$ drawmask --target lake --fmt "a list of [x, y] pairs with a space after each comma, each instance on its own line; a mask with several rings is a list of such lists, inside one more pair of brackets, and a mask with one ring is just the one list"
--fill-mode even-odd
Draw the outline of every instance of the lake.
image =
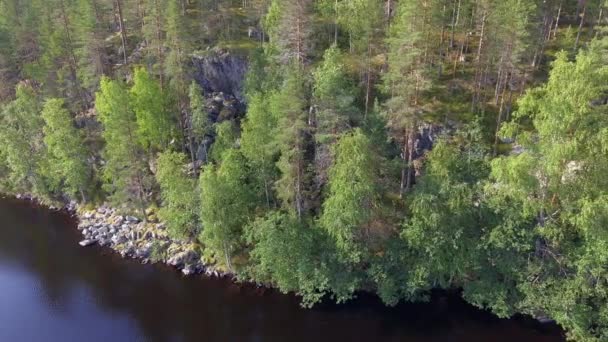
[[563, 333], [557, 326], [541, 324], [529, 318], [499, 319], [464, 302], [456, 294], [437, 291], [428, 304], [402, 304], [394, 308], [386, 308], [375, 296], [363, 294], [347, 305], [324, 304], [312, 309], [302, 309], [297, 298], [270, 290], [233, 284], [230, 280], [198, 277], [185, 277], [175, 270], [159, 265], [143, 265], [135, 261], [122, 259], [109, 250], [98, 247], [81, 248], [78, 244], [80, 236], [74, 220], [67, 214], [36, 207], [32, 203], [10, 199], [0, 199], [0, 342], [141, 341], [450, 341], [530, 341], [541, 342], [564, 341]]

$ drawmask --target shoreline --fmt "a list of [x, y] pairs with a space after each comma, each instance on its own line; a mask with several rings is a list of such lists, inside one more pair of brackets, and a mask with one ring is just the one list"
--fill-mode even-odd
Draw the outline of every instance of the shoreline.
[[[118, 209], [103, 205], [89, 210], [81, 208], [74, 200], [60, 207], [46, 204], [32, 196], [21, 194], [3, 194], [2, 197], [11, 197], [18, 200], [27, 201], [54, 211], [64, 211], [76, 219], [76, 230], [83, 236], [79, 244], [82, 248], [96, 245], [110, 249], [125, 259], [133, 259], [143, 264], [154, 263], [161, 263], [178, 270], [185, 276], [200, 275], [218, 278], [229, 278], [233, 281], [237, 280], [234, 274], [221, 271], [210, 265], [205, 264], [202, 260], [195, 241], [171, 239], [167, 234], [165, 225], [160, 222], [144, 222], [138, 217], [118, 214]], [[248, 282], [259, 287], [257, 282]]]
[[[137, 217], [118, 214], [118, 209], [109, 207], [104, 204], [91, 210], [80, 209], [78, 204], [73, 201], [61, 207], [57, 207], [43, 203], [36, 198], [28, 195], [16, 194], [18, 195], [1, 194], [0, 197], [10, 197], [23, 201], [28, 201], [53, 211], [64, 211], [76, 219], [76, 230], [84, 237], [78, 244], [82, 247], [99, 246], [103, 248], [108, 248], [124, 259], [131, 259], [143, 264], [154, 264], [159, 263], [177, 270], [185, 277], [200, 275], [211, 278], [226, 279], [236, 284], [246, 284], [265, 289], [276, 290], [274, 287], [253, 281], [239, 281], [234, 274], [221, 271], [212, 266], [204, 264], [196, 248], [194, 241], [177, 241], [170, 238], [166, 233], [166, 228], [163, 223], [144, 222]], [[541, 313], [537, 315], [526, 315], [520, 313], [514, 316], [528, 317], [543, 326], [548, 325], [559, 325], [555, 320]], [[155, 259], [153, 255], [153, 245], [158, 242], [162, 244], [160, 248], [167, 253], [161, 259]], [[444, 291], [451, 291], [448, 289], [440, 289]], [[362, 291], [366, 293], [372, 292]]]

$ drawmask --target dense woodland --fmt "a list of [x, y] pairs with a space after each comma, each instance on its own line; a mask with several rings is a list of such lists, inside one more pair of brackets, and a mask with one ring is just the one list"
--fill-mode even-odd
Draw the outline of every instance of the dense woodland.
[[[73, 200], [92, 206], [106, 201], [145, 218], [165, 222], [173, 238], [197, 241], [208, 263], [213, 263], [245, 280], [253, 280], [298, 293], [308, 307], [327, 297], [342, 303], [361, 290], [375, 291], [386, 304], [426, 299], [432, 288], [461, 289], [464, 299], [503, 318], [518, 313], [555, 319], [575, 341], [608, 341], [608, 38], [608, 0], [0, 0], [0, 189], [6, 193], [27, 193], [49, 202]], [[192, 76], [192, 58], [219, 51], [247, 57], [250, 66], [244, 84], [247, 115], [215, 119], [208, 114], [208, 96]], [[198, 160], [194, 152], [203, 140], [213, 141], [204, 160]], [[432, 149], [421, 147], [421, 132], [432, 135]]]

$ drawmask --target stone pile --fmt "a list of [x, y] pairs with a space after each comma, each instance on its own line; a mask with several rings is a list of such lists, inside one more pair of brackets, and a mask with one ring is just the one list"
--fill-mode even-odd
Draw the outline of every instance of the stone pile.
[[79, 244], [84, 247], [95, 245], [111, 248], [125, 258], [131, 258], [140, 259], [143, 263], [156, 262], [162, 262], [181, 270], [183, 274], [188, 275], [202, 273], [219, 277], [221, 274], [202, 263], [200, 255], [193, 243], [189, 241], [176, 241], [168, 237], [165, 226], [161, 223], [149, 223], [143, 222], [138, 218], [131, 216], [124, 216], [119, 214], [115, 208], [101, 207], [95, 210], [89, 211], [82, 210], [78, 212], [79, 221], [78, 230], [83, 234], [83, 239]]

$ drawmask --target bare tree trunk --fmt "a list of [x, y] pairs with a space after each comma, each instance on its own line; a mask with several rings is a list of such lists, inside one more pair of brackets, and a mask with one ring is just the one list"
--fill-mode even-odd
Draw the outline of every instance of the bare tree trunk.
[[117, 10], [118, 10], [119, 22], [119, 26], [121, 38], [121, 42], [123, 51], [123, 57], [124, 65], [128, 65], [127, 58], [127, 37], [124, 20], [122, 6], [122, 0], [116, 0]]
[[583, 27], [584, 27], [585, 18], [587, 10], [587, 9], [586, 5], [582, 10], [582, 14], [580, 20], [580, 22], [576, 38], [574, 46], [574, 50], [576, 50], [578, 47], [579, 42]]
[[556, 37], [559, 26], [560, 17], [561, 17], [562, 6], [562, 2], [560, 0], [560, 4], [559, 6], [557, 15], [555, 20], [555, 24], [553, 34], [553, 39], [557, 38]]
[[365, 108], [364, 121], [366, 121], [369, 110], [370, 103], [371, 89], [371, 51], [372, 53], [371, 37], [368, 37], [367, 62], [366, 60], [367, 65], [366, 78], [366, 89]]
[[162, 24], [160, 15], [161, 11], [158, 0], [154, 0], [155, 8], [155, 13], [157, 44], [158, 44], [157, 49], [158, 53], [159, 73], [159, 77], [161, 92], [164, 88], [164, 56], [162, 36]]

